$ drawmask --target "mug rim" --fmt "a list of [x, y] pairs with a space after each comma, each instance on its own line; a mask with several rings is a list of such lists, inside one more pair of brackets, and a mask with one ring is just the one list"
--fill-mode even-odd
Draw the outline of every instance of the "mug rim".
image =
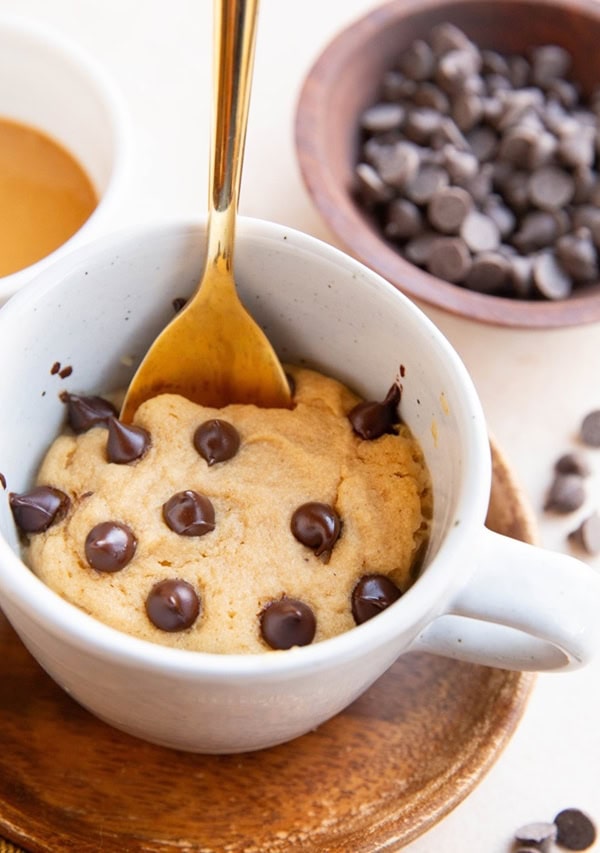
[[[173, 648], [135, 637], [109, 626], [79, 609], [44, 584], [24, 563], [0, 533], [0, 592], [10, 603], [53, 634], [91, 654], [150, 671], [157, 670], [186, 678], [209, 677], [215, 681], [301, 674], [360, 657], [372, 649], [386, 645], [410, 625], [424, 625], [444, 610], [448, 593], [462, 584], [469, 567], [462, 557], [469, 535], [483, 527], [491, 485], [491, 459], [485, 420], [477, 392], [463, 362], [439, 329], [410, 299], [375, 272], [333, 246], [304, 232], [265, 220], [240, 216], [237, 225], [238, 240], [251, 242], [285, 235], [287, 247], [312, 252], [349, 271], [365, 276], [374, 286], [387, 291], [413, 321], [420, 324], [437, 350], [437, 360], [451, 364], [457, 391], [465, 408], [458, 412], [462, 419], [461, 444], [465, 449], [462, 476], [456, 502], [455, 518], [423, 575], [404, 594], [401, 600], [372, 619], [341, 634], [310, 645], [282, 651], [241, 654], [222, 654]], [[129, 227], [97, 239], [57, 259], [14, 295], [0, 310], [0, 327], [36, 303], [38, 298], [60, 286], [61, 282], [78, 268], [131, 241], [154, 241], [159, 236], [204, 232], [204, 222], [186, 219]], [[406, 615], [398, 620], [398, 606]]]
[[[34, 44], [65, 60], [86, 84], [97, 96], [104, 108], [109, 121], [113, 148], [111, 169], [105, 189], [98, 197], [98, 202], [90, 215], [74, 234], [54, 250], [26, 267], [0, 277], [0, 306], [47, 267], [63, 256], [75, 250], [87, 238], [88, 232], [102, 220], [110, 209], [130, 167], [133, 148], [133, 127], [123, 94], [116, 82], [99, 60], [75, 41], [66, 36], [59, 30], [45, 23], [12, 13], [1, 13], [0, 18], [0, 32]], [[45, 133], [44, 127], [32, 126]]]

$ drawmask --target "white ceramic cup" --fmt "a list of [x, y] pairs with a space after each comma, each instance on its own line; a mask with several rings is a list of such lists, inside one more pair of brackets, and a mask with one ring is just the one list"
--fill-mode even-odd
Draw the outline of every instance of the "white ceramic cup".
[[91, 181], [98, 197], [98, 204], [92, 214], [76, 233], [53, 252], [30, 266], [0, 278], [0, 305], [42, 269], [61, 255], [99, 234], [101, 228], [122, 197], [129, 168], [131, 149], [131, 128], [128, 113], [120, 91], [103, 67], [81, 48], [58, 32], [38, 22], [3, 14], [0, 18], [0, 117], [29, 125], [51, 137], [71, 153], [83, 168]]
[[[401, 599], [377, 617], [337, 637], [302, 648], [259, 655], [217, 655], [163, 647], [125, 635], [98, 622], [52, 592], [23, 565], [7, 498], [8, 491], [26, 490], [45, 451], [65, 419], [59, 392], [101, 393], [127, 384], [132, 373], [131, 356], [137, 362], [173, 312], [172, 299], [190, 294], [200, 275], [204, 250], [204, 228], [184, 224], [142, 229], [102, 239], [53, 264], [0, 310], [0, 467], [8, 487], [0, 496], [0, 604], [30, 652], [63, 688], [100, 718], [132, 734], [169, 746], [192, 751], [235, 752], [270, 746], [304, 733], [344, 708], [382, 674], [401, 653], [422, 649], [459, 659], [516, 669], [569, 669], [585, 663], [599, 643], [600, 575], [578, 560], [501, 537], [484, 528], [490, 488], [490, 447], [480, 404], [464, 365], [437, 329], [409, 300], [371, 271], [330, 246], [285, 227], [243, 218], [237, 227], [236, 276], [242, 297], [285, 361], [307, 363], [346, 382], [369, 399], [381, 399], [404, 365], [401, 413], [423, 447], [432, 476], [435, 508], [431, 541], [423, 575]], [[56, 361], [74, 368], [66, 381], [49, 371]]]

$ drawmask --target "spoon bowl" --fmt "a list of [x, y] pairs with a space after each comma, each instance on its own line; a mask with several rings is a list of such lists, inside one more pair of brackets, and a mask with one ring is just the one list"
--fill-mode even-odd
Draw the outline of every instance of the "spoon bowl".
[[156, 339], [138, 369], [127, 391], [120, 415], [122, 422], [130, 423], [141, 403], [161, 393], [177, 393], [197, 403], [218, 408], [231, 403], [252, 403], [259, 406], [290, 408], [291, 396], [287, 378], [270, 342], [242, 304], [237, 293], [233, 270], [236, 216], [246, 132], [255, 40], [258, 0], [215, 0], [215, 89], [213, 103], [213, 132], [211, 154], [207, 260], [199, 286], [185, 307]]

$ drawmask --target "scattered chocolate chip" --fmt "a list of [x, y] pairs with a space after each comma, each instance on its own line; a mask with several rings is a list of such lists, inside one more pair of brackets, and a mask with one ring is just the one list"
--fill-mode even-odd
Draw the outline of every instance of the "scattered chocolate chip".
[[535, 822], [523, 826], [515, 832], [515, 838], [517, 842], [536, 845], [535, 849], [539, 851], [547, 849], [556, 838], [557, 834], [557, 828], [554, 823], [544, 822]]
[[573, 451], [562, 455], [555, 463], [555, 472], [562, 474], [576, 474], [582, 477], [586, 477], [590, 475], [591, 469], [588, 461], [582, 453]]
[[43, 532], [51, 526], [64, 518], [70, 506], [70, 499], [66, 494], [58, 489], [48, 486], [39, 486], [21, 494], [9, 493], [9, 502], [15, 522], [21, 531], [28, 533], [36, 533]]
[[2, 489], [6, 489], [7, 485], [6, 480], [4, 475], [0, 472], [0, 486]]
[[600, 410], [595, 410], [591, 412], [583, 419], [580, 430], [580, 437], [584, 444], [593, 447], [600, 447]]
[[304, 602], [292, 598], [284, 597], [266, 605], [260, 615], [260, 629], [262, 637], [271, 648], [281, 650], [310, 644], [314, 638], [316, 630], [316, 620], [312, 609]]
[[579, 851], [588, 849], [596, 841], [596, 829], [590, 818], [578, 809], [570, 808], [562, 811], [555, 817], [554, 821], [557, 828], [557, 843], [567, 849]]
[[185, 490], [175, 494], [164, 504], [162, 509], [164, 521], [171, 530], [180, 535], [187, 536], [202, 536], [215, 529], [215, 517], [214, 508], [208, 497], [192, 490]]
[[142, 458], [150, 447], [151, 441], [148, 431], [138, 426], [122, 424], [116, 417], [107, 418], [108, 436], [106, 448], [108, 461], [117, 464], [127, 464]]
[[60, 362], [55, 362], [52, 366], [50, 372], [51, 375], [55, 375], [60, 371], [61, 367], [61, 366]]
[[578, 475], [574, 474], [557, 474], [548, 493], [544, 509], [560, 513], [570, 513], [580, 508], [583, 504], [585, 500], [585, 491], [582, 478]]
[[348, 417], [355, 433], [365, 440], [373, 440], [387, 433], [394, 433], [394, 426], [400, 422], [397, 410], [400, 399], [400, 387], [395, 383], [388, 392], [383, 402], [367, 401], [357, 404], [350, 412]]
[[122, 570], [132, 559], [136, 551], [137, 541], [131, 529], [125, 524], [114, 521], [108, 521], [97, 524], [88, 534], [85, 541], [84, 550], [87, 561], [90, 566], [100, 572], [113, 573]]
[[200, 612], [200, 599], [192, 585], [182, 579], [166, 579], [155, 583], [146, 599], [145, 607], [149, 619], [159, 629], [168, 632], [176, 632], [188, 629], [196, 622]]
[[363, 623], [377, 615], [401, 597], [401, 590], [387, 576], [374, 574], [362, 577], [354, 587], [351, 604], [353, 617], [357, 625]]
[[61, 369], [58, 373], [59, 377], [63, 379], [64, 379], [68, 377], [72, 374], [73, 370], [72, 366], [68, 365]]
[[221, 419], [212, 419], [202, 423], [196, 430], [193, 437], [193, 444], [200, 456], [211, 466], [216, 463], [231, 459], [238, 451], [240, 444], [240, 437], [236, 428], [230, 423]]
[[340, 534], [341, 526], [339, 517], [335, 509], [326, 503], [316, 502], [307, 502], [298, 507], [293, 513], [290, 524], [293, 535], [301, 543], [314, 550], [316, 556], [324, 555], [328, 557], [332, 550]]
[[569, 540], [580, 547], [590, 555], [594, 556], [600, 553], [600, 516], [596, 511], [594, 513], [582, 521], [578, 528], [571, 532], [568, 536]]
[[95, 426], [105, 426], [109, 417], [117, 417], [117, 411], [114, 405], [100, 396], [83, 396], [67, 393], [61, 398], [66, 402], [68, 423], [75, 433], [82, 433]]

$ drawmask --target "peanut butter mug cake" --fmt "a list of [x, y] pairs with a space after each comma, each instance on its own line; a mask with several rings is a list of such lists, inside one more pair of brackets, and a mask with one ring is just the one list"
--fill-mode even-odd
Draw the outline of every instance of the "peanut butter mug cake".
[[252, 405], [231, 405], [219, 410], [200, 406], [176, 395], [163, 394], [141, 405], [132, 427], [119, 423], [115, 406], [99, 397], [66, 396], [69, 429], [54, 441], [39, 471], [37, 485], [28, 492], [9, 496], [14, 518], [23, 535], [26, 562], [43, 581], [64, 598], [110, 626], [141, 638], [180, 648], [217, 653], [255, 653], [309, 644], [337, 635], [374, 616], [401, 596], [413, 581], [428, 537], [432, 503], [431, 484], [421, 449], [397, 415], [400, 389], [394, 384], [383, 402], [364, 402], [339, 382], [308, 369], [289, 367], [294, 393], [294, 409], [262, 409]]

